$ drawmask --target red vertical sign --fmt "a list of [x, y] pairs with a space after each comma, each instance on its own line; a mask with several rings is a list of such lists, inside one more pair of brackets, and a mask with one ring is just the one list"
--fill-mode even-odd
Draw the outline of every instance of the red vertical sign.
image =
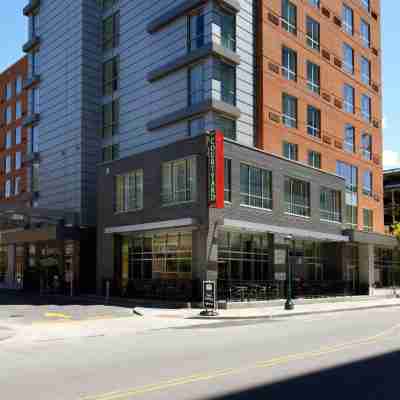
[[220, 208], [218, 209], [224, 208], [224, 136], [221, 131], [216, 131], [209, 134], [208, 139], [208, 197], [209, 207]]

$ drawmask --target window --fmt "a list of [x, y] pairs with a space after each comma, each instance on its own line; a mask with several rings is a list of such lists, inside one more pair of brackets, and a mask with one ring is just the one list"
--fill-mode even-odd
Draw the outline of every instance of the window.
[[119, 175], [115, 177], [115, 212], [125, 212], [137, 210], [143, 207], [143, 170], [137, 170], [123, 175]]
[[363, 94], [361, 98], [361, 110], [362, 116], [365, 121], [370, 122], [371, 120], [371, 99], [368, 95], [364, 94]]
[[189, 105], [193, 105], [202, 102], [204, 99], [204, 73], [203, 64], [199, 64], [194, 66], [189, 69]]
[[345, 151], [353, 153], [355, 152], [355, 127], [349, 124], [346, 124], [345, 127], [344, 147]]
[[283, 142], [283, 156], [287, 158], [288, 159], [296, 161], [298, 160], [298, 145], [296, 144], [285, 142]]
[[114, 136], [118, 133], [119, 117], [119, 102], [120, 101], [116, 100], [112, 102], [104, 105], [103, 106], [103, 138]]
[[224, 200], [227, 202], [231, 202], [232, 185], [231, 166], [232, 163], [230, 159], [225, 158], [224, 161]]
[[103, 20], [103, 50], [107, 50], [118, 47], [119, 45], [120, 20], [119, 11]]
[[28, 35], [29, 33], [29, 39], [33, 38], [34, 36], [39, 34], [40, 21], [39, 14], [40, 13], [35, 13], [37, 14], [33, 14], [29, 19], [29, 30]]
[[354, 14], [352, 9], [346, 5], [343, 5], [342, 19], [343, 23], [343, 30], [350, 35], [354, 35]]
[[165, 163], [162, 166], [162, 201], [164, 204], [177, 203], [189, 201], [194, 201], [196, 196], [196, 158], [189, 158], [181, 160]]
[[15, 169], [18, 170], [21, 168], [22, 160], [21, 156], [21, 152], [16, 152], [15, 155]]
[[213, 68], [213, 78], [212, 87], [213, 92], [212, 97], [215, 99], [234, 105], [236, 104], [236, 76], [235, 67], [232, 66], [221, 61], [216, 61]]
[[103, 95], [111, 95], [118, 90], [119, 86], [119, 56], [107, 61], [103, 65]]
[[322, 186], [320, 194], [320, 216], [321, 220], [340, 223], [342, 219], [341, 214], [341, 192], [339, 191], [323, 187]]
[[8, 106], [5, 110], [5, 118], [6, 124], [10, 124], [12, 121], [12, 110], [11, 106]]
[[347, 44], [345, 42], [343, 45], [343, 64], [344, 70], [348, 73], [353, 75], [354, 73], [354, 49]]
[[16, 127], [15, 130], [15, 144], [17, 145], [21, 144], [22, 139], [21, 134], [21, 127]]
[[236, 140], [236, 121], [231, 119], [227, 118], [217, 115], [215, 119], [215, 120], [216, 129], [219, 129], [225, 135], [223, 136], [232, 140]]
[[18, 76], [16, 80], [15, 85], [16, 95], [19, 95], [22, 91], [22, 77], [20, 76]]
[[38, 192], [40, 187], [39, 176], [39, 164], [35, 163], [37, 164], [33, 164], [31, 171], [31, 191], [34, 192]]
[[366, 232], [372, 232], [373, 230], [373, 211], [369, 209], [363, 209], [363, 231]]
[[119, 144], [113, 144], [115, 145], [110, 145], [103, 148], [102, 151], [103, 157], [102, 155], [103, 162], [106, 162], [118, 159], [119, 157]]
[[357, 167], [351, 165], [340, 161], [337, 161], [337, 175], [338, 175], [345, 179], [346, 187], [346, 189], [352, 192], [357, 192], [358, 188], [358, 171]]
[[319, 138], [321, 137], [321, 111], [318, 109], [314, 107], [309, 105], [307, 108], [307, 131], [309, 135]]
[[11, 196], [11, 181], [9, 178], [6, 182], [5, 187], [5, 196], [6, 198], [10, 198]]
[[33, 77], [34, 75], [39, 73], [39, 52], [32, 52], [28, 54], [30, 76]]
[[373, 179], [373, 175], [371, 171], [366, 171], [364, 172], [363, 181], [363, 194], [367, 196], [372, 196], [373, 192], [373, 185], [372, 187]]
[[240, 204], [246, 206], [268, 209], [272, 209], [272, 172], [245, 164], [241, 164], [240, 169]]
[[297, 7], [291, 2], [287, 0], [282, 0], [282, 27], [287, 31], [295, 35], [297, 35]]
[[31, 114], [39, 113], [39, 88], [37, 87], [30, 89], [29, 100], [29, 109]]
[[20, 187], [21, 177], [17, 176], [16, 178], [15, 176], [14, 187], [14, 195], [17, 196], [20, 194]]
[[99, 5], [103, 8], [103, 11], [105, 11], [109, 9], [115, 4], [116, 0], [98, 0]]
[[214, 33], [213, 41], [220, 44], [224, 47], [234, 51], [236, 50], [236, 19], [234, 15], [223, 11], [219, 9], [214, 12], [214, 23], [219, 31], [218, 33]]
[[5, 97], [6, 101], [10, 100], [12, 96], [12, 85], [10, 81], [5, 87]]
[[10, 149], [12, 146], [12, 135], [10, 131], [6, 133], [6, 149]]
[[10, 173], [12, 168], [12, 162], [11, 155], [7, 155], [6, 158], [6, 165], [5, 170], [6, 168], [6, 174]]
[[318, 8], [320, 7], [320, 0], [308, 0], [308, 3], [312, 6]]
[[308, 46], [313, 49], [319, 51], [320, 49], [320, 27], [319, 23], [312, 19], [313, 18], [307, 16], [306, 21], [306, 27], [307, 31], [306, 40]]
[[369, 60], [363, 56], [362, 55], [360, 60], [361, 70], [361, 78], [362, 82], [366, 84], [366, 85], [370, 85], [371, 81], [371, 64]]
[[196, 118], [189, 120], [189, 136], [195, 136], [201, 134], [205, 132], [205, 121], [203, 117], [198, 117], [200, 118]]
[[353, 113], [354, 115], [355, 109], [355, 98], [354, 100], [355, 95], [355, 91], [353, 87], [345, 83], [344, 87], [344, 91], [343, 95], [344, 99], [344, 110], [349, 113]]
[[39, 152], [39, 131], [38, 126], [33, 126], [30, 131], [31, 147], [31, 152], [36, 153], [34, 152]]
[[294, 81], [297, 81], [297, 53], [293, 50], [283, 46], [282, 51], [282, 74], [286, 79]]
[[309, 61], [307, 61], [307, 88], [315, 93], [320, 94], [320, 66], [317, 65]]
[[367, 133], [363, 133], [361, 139], [361, 150], [363, 159], [368, 160], [372, 160], [372, 137], [371, 135]]
[[361, 19], [360, 29], [361, 39], [364, 46], [364, 47], [369, 48], [370, 46], [370, 26], [365, 20]]
[[319, 169], [321, 169], [321, 153], [314, 151], [309, 151], [308, 154], [308, 163], [311, 167]]
[[20, 119], [22, 115], [21, 105], [21, 101], [17, 101], [16, 104], [16, 119]]
[[197, 12], [189, 16], [189, 35], [188, 42], [189, 40], [188, 46], [189, 52], [200, 48], [204, 46], [205, 40], [205, 17], [201, 9], [197, 11]]
[[370, 0], [361, 0], [361, 3], [364, 8], [369, 12], [370, 10]]
[[297, 98], [296, 98], [285, 93], [282, 95], [283, 111], [282, 113], [283, 115], [282, 119], [285, 126], [291, 128], [297, 128], [297, 103], [298, 105]]
[[285, 209], [287, 213], [299, 216], [308, 217], [310, 216], [310, 184], [307, 182], [292, 178], [286, 177], [284, 183]]

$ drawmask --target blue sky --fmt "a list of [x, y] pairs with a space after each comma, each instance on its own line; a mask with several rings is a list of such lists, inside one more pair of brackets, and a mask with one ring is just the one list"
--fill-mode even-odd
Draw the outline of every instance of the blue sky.
[[[400, 14], [400, 1], [396, 0], [382, 0], [382, 15], [383, 29], [382, 33], [383, 61], [384, 103], [383, 111], [384, 119], [384, 166], [387, 168], [400, 167], [400, 137], [398, 136], [400, 132], [400, 103], [398, 95], [400, 91], [400, 81], [398, 72], [400, 68], [400, 50], [399, 46], [400, 36], [400, 24], [398, 18]], [[0, 19], [0, 37], [2, 38], [0, 46], [0, 70], [5, 69], [9, 65], [16, 61], [22, 54], [21, 49], [22, 44], [26, 41], [27, 35], [26, 31], [27, 25], [26, 18], [22, 16], [22, 8], [29, 0], [2, 0]]]

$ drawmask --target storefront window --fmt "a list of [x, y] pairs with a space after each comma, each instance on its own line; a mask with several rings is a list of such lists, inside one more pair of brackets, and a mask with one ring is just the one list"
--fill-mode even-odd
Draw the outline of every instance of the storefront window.
[[391, 287], [396, 286], [400, 286], [400, 260], [395, 255], [392, 249], [375, 247], [374, 251], [375, 281], [375, 286], [378, 288]]

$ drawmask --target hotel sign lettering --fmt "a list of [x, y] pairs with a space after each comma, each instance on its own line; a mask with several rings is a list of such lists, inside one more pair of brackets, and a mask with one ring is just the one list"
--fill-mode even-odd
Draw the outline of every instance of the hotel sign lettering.
[[222, 133], [218, 131], [210, 133], [208, 137], [208, 201], [209, 207], [220, 208], [224, 208], [224, 138]]

